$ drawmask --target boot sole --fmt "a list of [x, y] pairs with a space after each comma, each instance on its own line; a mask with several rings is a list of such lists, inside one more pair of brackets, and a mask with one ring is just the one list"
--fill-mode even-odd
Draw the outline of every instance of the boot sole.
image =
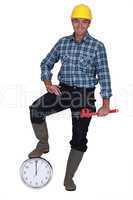
[[68, 191], [75, 191], [76, 189], [77, 188], [72, 189], [68, 188], [65, 187], [65, 190]]
[[38, 158], [42, 156], [44, 154], [48, 153], [49, 151], [50, 150], [43, 152], [40, 156], [40, 154], [35, 156], [33, 155], [29, 155], [27, 156], [31, 159], [32, 158]]

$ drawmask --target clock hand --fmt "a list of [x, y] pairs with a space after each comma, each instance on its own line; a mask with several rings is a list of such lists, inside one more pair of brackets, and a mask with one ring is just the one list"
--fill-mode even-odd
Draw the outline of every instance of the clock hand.
[[38, 161], [36, 159], [35, 164], [35, 175], [37, 175], [37, 165]]

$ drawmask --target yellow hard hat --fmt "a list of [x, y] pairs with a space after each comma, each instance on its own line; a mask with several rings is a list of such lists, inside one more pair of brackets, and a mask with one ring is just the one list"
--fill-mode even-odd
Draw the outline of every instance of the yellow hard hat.
[[83, 18], [91, 20], [92, 18], [92, 16], [91, 9], [89, 8], [90, 7], [84, 4], [80, 4], [76, 6], [75, 6], [72, 11], [71, 18]]

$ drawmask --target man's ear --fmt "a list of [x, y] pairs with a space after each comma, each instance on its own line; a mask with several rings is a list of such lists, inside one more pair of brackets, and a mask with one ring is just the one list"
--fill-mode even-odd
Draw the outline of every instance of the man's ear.
[[72, 19], [71, 17], [71, 24], [73, 24]]
[[89, 27], [91, 23], [91, 20], [89, 20]]
[[90, 26], [91, 22], [91, 20], [89, 20], [88, 24], [88, 28]]

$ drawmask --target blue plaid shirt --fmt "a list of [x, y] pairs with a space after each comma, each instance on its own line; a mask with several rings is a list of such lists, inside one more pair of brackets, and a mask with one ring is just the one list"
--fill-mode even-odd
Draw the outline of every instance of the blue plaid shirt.
[[41, 68], [41, 80], [51, 80], [52, 76], [52, 75], [51, 71], [54, 66], [54, 64], [60, 60], [61, 62], [61, 67], [58, 74], [58, 80], [61, 82], [71, 86], [83, 87], [90, 88], [94, 87], [98, 82], [100, 85], [101, 91], [100, 93], [103, 98], [109, 98], [112, 96], [110, 76], [106, 52], [104, 44], [91, 36], [88, 32], [86, 34], [80, 42], [76, 42], [74, 37], [74, 33], [71, 35], [63, 37], [57, 41], [57, 42], [48, 54], [42, 61], [40, 66]]

